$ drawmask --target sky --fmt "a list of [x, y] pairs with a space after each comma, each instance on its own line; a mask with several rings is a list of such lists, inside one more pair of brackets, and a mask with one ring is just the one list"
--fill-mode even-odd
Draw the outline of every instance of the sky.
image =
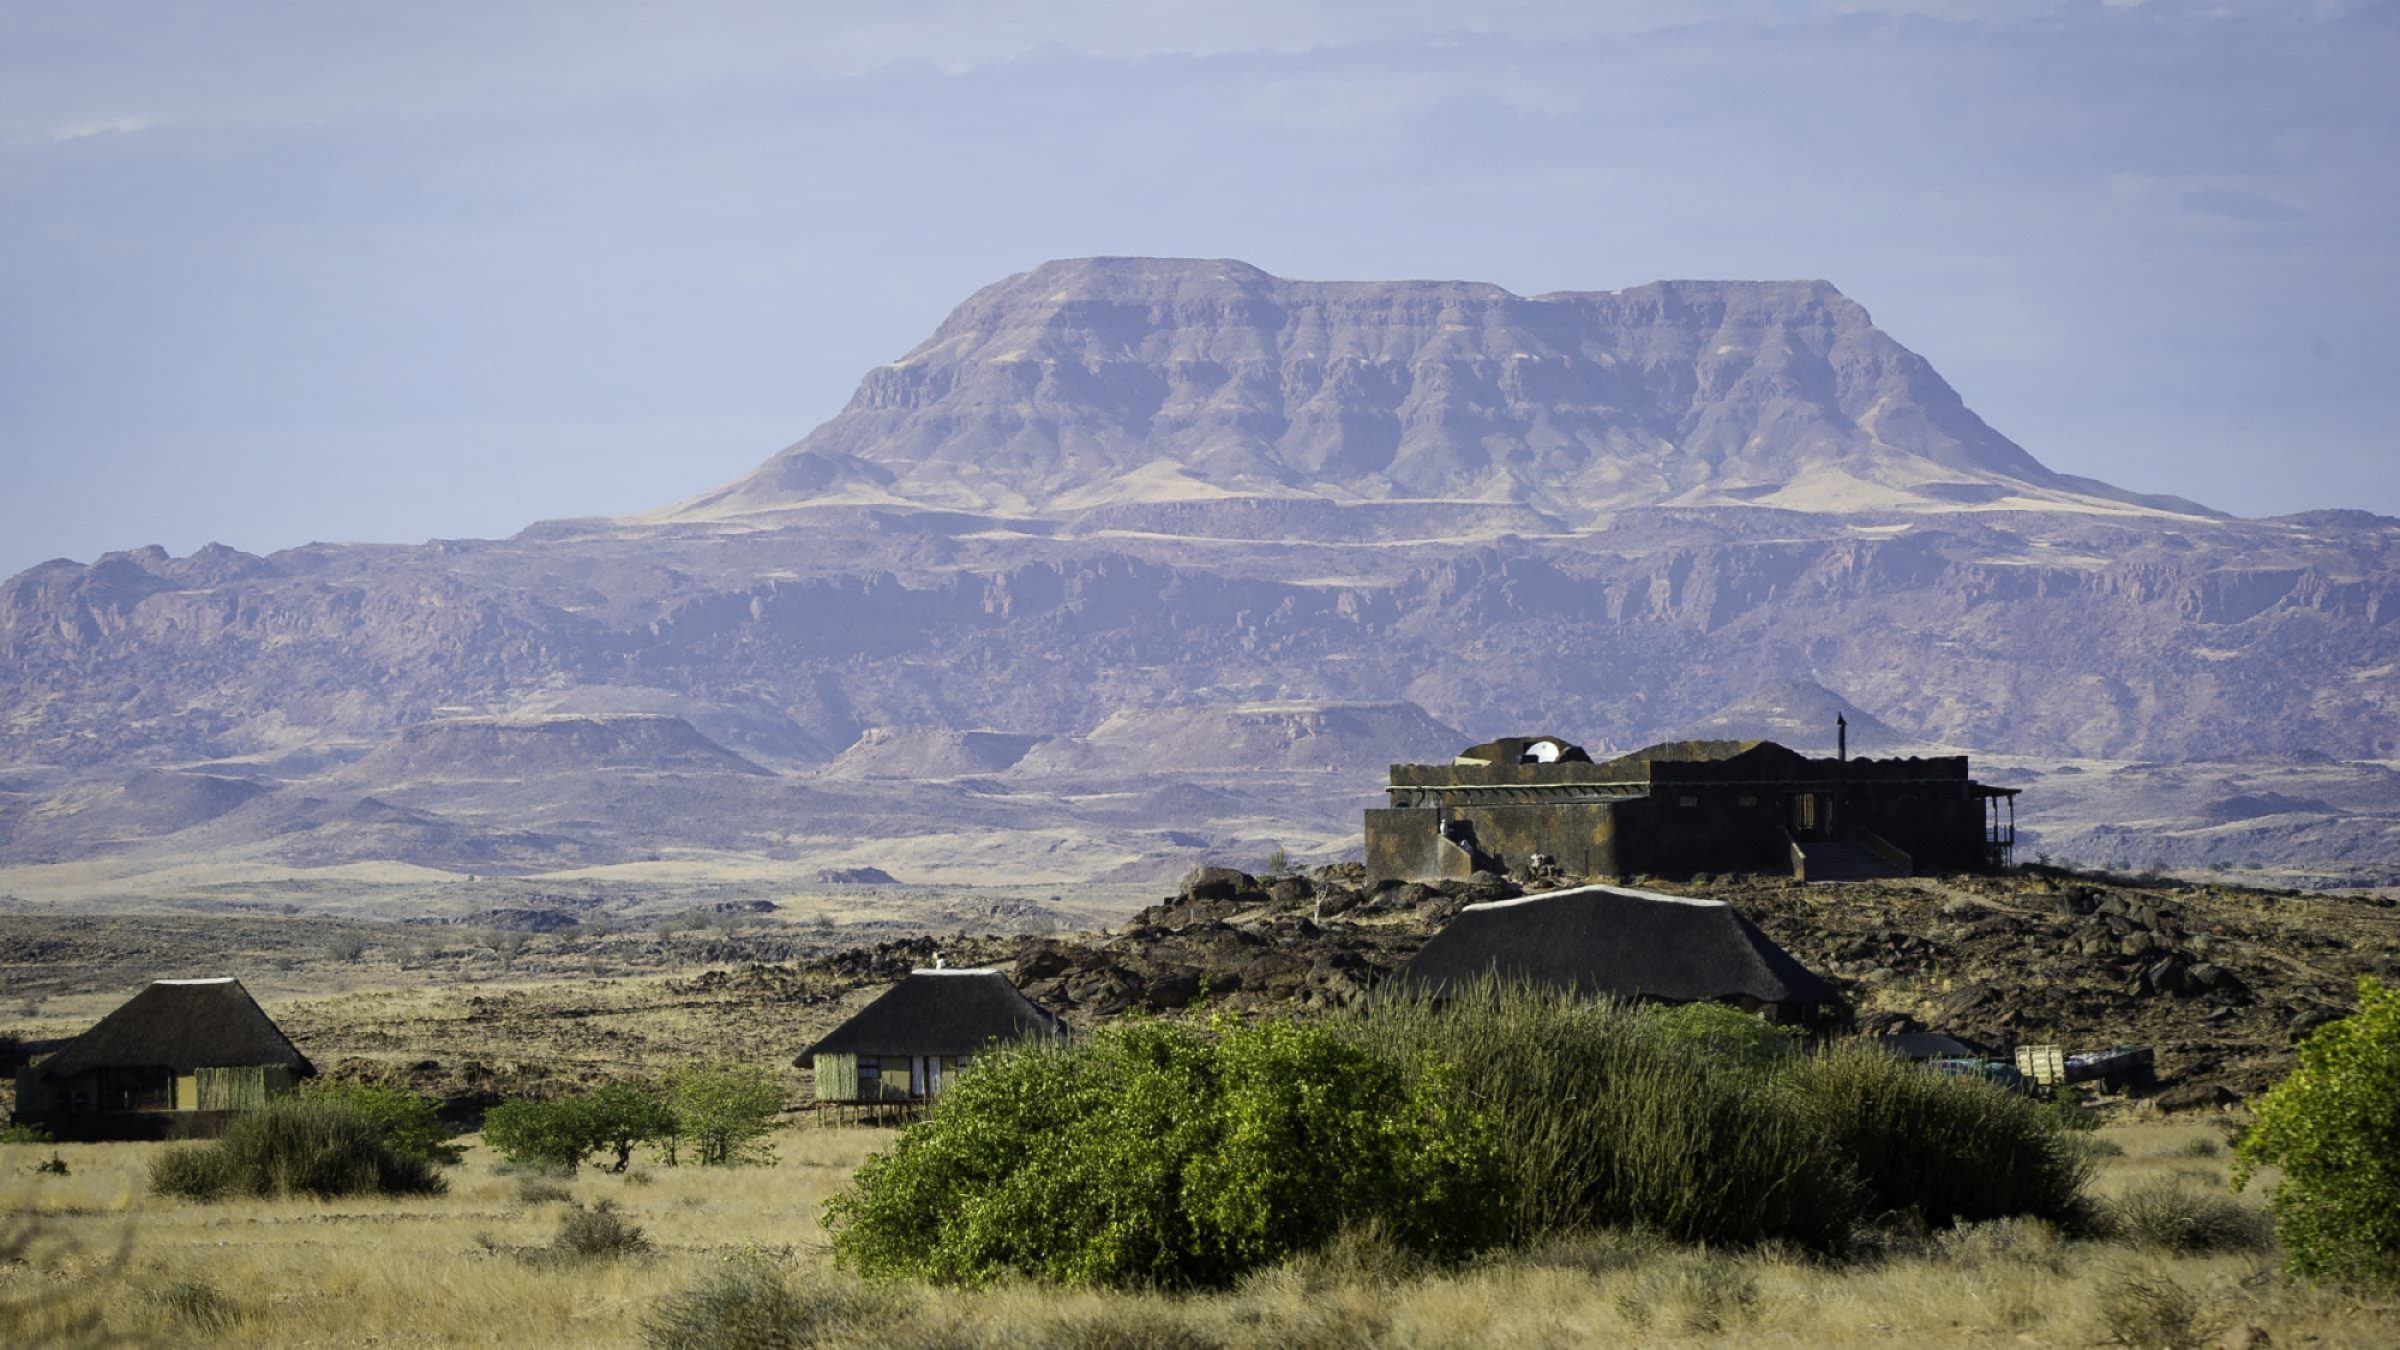
[[737, 477], [841, 408], [862, 372], [909, 349], [974, 289], [1052, 258], [1108, 253], [1238, 258], [1292, 278], [1473, 278], [1530, 294], [1685, 278], [1829, 278], [1938, 369], [1985, 418], [2054, 468], [2256, 515], [2334, 506], [2400, 512], [2400, 5], [2392, 0], [1241, 0], [882, 0], [874, 4], [595, 0], [0, 2], [0, 572], [123, 548], [504, 536], [538, 519], [645, 511]]

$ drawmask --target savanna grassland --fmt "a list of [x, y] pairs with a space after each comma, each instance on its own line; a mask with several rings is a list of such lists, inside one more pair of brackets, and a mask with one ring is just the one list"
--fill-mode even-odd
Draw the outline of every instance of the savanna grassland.
[[[13, 1343], [189, 1342], [264, 1345], [635, 1345], [665, 1300], [731, 1262], [763, 1263], [787, 1274], [821, 1343], [866, 1345], [1249, 1346], [1839, 1345], [1902, 1341], [1919, 1345], [2092, 1345], [2155, 1334], [2154, 1344], [2384, 1346], [2400, 1340], [2400, 1303], [2296, 1285], [2277, 1273], [2271, 1248], [2178, 1254], [2133, 1240], [2074, 1241], [2035, 1221], [2003, 1221], [1930, 1236], [1893, 1235], [1876, 1253], [1835, 1265], [1772, 1252], [1713, 1252], [1611, 1236], [1554, 1243], [1445, 1270], [1421, 1270], [1371, 1240], [1345, 1244], [1265, 1270], [1227, 1293], [1179, 1296], [1070, 1291], [1015, 1284], [965, 1291], [908, 1284], [862, 1287], [831, 1269], [818, 1211], [891, 1132], [797, 1124], [778, 1133], [772, 1165], [725, 1170], [640, 1164], [623, 1176], [588, 1170], [570, 1179], [511, 1176], [476, 1142], [441, 1197], [184, 1203], [147, 1194], [144, 1167], [159, 1145], [0, 1145], [0, 1328]], [[2223, 1196], [2227, 1164], [2218, 1123], [2142, 1123], [2104, 1128], [2095, 1194], [2109, 1198], [2164, 1181]], [[564, 1218], [605, 1201], [641, 1233], [647, 1252], [584, 1260], [550, 1255]], [[2219, 1245], [2241, 1248], [2261, 1231], [2235, 1221]], [[2255, 1187], [2232, 1201], [2254, 1219], [2264, 1215]], [[55, 1154], [69, 1168], [63, 1177], [33, 1170]]]

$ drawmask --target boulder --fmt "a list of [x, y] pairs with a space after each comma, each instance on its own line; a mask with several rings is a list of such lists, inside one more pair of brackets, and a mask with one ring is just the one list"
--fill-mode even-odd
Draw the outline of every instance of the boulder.
[[1176, 969], [1160, 973], [1146, 982], [1143, 990], [1142, 1001], [1151, 1011], [1162, 1012], [1178, 1010], [1187, 1006], [1201, 993], [1201, 980], [1198, 972], [1187, 969]]
[[2347, 1014], [2339, 1010], [2323, 1007], [2317, 1007], [2298, 1012], [2286, 1023], [2286, 1031], [2290, 1042], [2296, 1044], [2304, 1040], [2320, 1027], [2334, 1021], [2343, 1019]]
[[1045, 946], [1028, 953], [1018, 960], [1015, 967], [1015, 979], [1020, 984], [1056, 977], [1072, 969], [1076, 963], [1065, 950], [1054, 946]]
[[1278, 879], [1269, 885], [1268, 893], [1273, 903], [1281, 907], [1293, 907], [1309, 902], [1316, 895], [1317, 887], [1305, 876], [1290, 876]]
[[1213, 866], [1197, 867], [1186, 876], [1178, 892], [1179, 899], [1185, 902], [1229, 900], [1246, 891], [1257, 890], [1257, 879], [1236, 869]]

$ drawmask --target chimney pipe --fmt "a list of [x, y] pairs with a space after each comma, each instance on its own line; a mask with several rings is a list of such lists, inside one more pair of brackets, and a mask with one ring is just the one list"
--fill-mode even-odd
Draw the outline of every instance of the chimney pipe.
[[1837, 712], [1837, 758], [1843, 762], [1847, 762], [1847, 728], [1846, 715]]

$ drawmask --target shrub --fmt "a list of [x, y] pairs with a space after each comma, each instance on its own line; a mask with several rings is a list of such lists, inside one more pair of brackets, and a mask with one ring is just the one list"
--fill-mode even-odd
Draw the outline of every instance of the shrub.
[[2131, 1245], [2181, 1254], [2261, 1251], [2273, 1246], [2273, 1236], [2268, 1216], [2231, 1196], [2200, 1190], [2172, 1178], [2147, 1182], [2104, 1204], [2102, 1213], [2112, 1234]]
[[1402, 1284], [1416, 1277], [1426, 1267], [1422, 1257], [1394, 1240], [1385, 1225], [1376, 1218], [1344, 1227], [1320, 1247], [1295, 1254], [1277, 1267], [1258, 1273], [1308, 1294], [1336, 1287], [1382, 1288]]
[[2057, 1227], [2041, 1219], [2003, 1218], [1957, 1225], [1936, 1235], [1935, 1243], [1941, 1254], [1955, 1265], [1972, 1270], [2011, 1266], [2028, 1267], [2056, 1277], [2064, 1277], [2070, 1268], [2068, 1244]]
[[1788, 1108], [1819, 1126], [1833, 1148], [1853, 1162], [1872, 1212], [1912, 1211], [1931, 1227], [2012, 1216], [2031, 1216], [2064, 1223], [2081, 1222], [2092, 1160], [2048, 1110], [1980, 1080], [1943, 1075], [1862, 1046], [1841, 1046], [1796, 1062], [1783, 1080]]
[[199, 1279], [182, 1279], [150, 1292], [149, 1299], [181, 1327], [206, 1334], [219, 1334], [229, 1330], [242, 1318], [239, 1306], [207, 1281]]
[[2104, 1123], [2102, 1116], [2088, 1104], [2084, 1090], [2075, 1084], [2059, 1083], [2054, 1085], [2045, 1102], [2056, 1123], [2064, 1128], [2082, 1131], [2097, 1131]]
[[553, 1262], [570, 1263], [620, 1259], [649, 1252], [653, 1247], [639, 1226], [627, 1222], [616, 1210], [613, 1202], [603, 1199], [590, 1208], [574, 1208], [562, 1217], [560, 1228], [543, 1254]]
[[367, 1193], [393, 1195], [438, 1194], [447, 1188], [431, 1163], [393, 1150], [367, 1118], [340, 1102], [285, 1097], [234, 1117], [219, 1141], [168, 1149], [153, 1159], [149, 1179], [155, 1193], [209, 1201], [229, 1195], [268, 1197], [301, 1194], [322, 1198]]
[[532, 1176], [519, 1178], [517, 1186], [517, 1199], [524, 1204], [537, 1204], [559, 1202], [572, 1202], [574, 1196], [568, 1188], [546, 1177]]
[[1797, 1028], [1778, 1027], [1728, 1005], [1703, 1002], [1671, 1005], [1648, 1005], [1641, 1010], [1648, 1021], [1670, 1041], [1680, 1043], [1734, 1067], [1765, 1069], [1780, 1062], [1798, 1050], [1804, 1034]]
[[1740, 1245], [1780, 1238], [1816, 1252], [1842, 1249], [1863, 1215], [1855, 1164], [1828, 1147], [1822, 1127], [1802, 1114], [1768, 1104], [1771, 1083], [1750, 1070], [1730, 1071], [1719, 1055], [1697, 1054], [1639, 1008], [1590, 1002], [1567, 994], [1484, 982], [1437, 1005], [1421, 996], [1386, 996], [1340, 1025], [1345, 1035], [1403, 1063], [1426, 1059], [1454, 1067], [1454, 1110], [1488, 1113], [1504, 1163], [1508, 1234], [1516, 1242], [1598, 1228], [1645, 1228], [1677, 1241]]
[[1618, 1312], [1637, 1328], [1648, 1329], [1661, 1312], [1669, 1314], [1670, 1330], [1689, 1335], [1714, 1336], [1753, 1317], [1758, 1294], [1757, 1281], [1747, 1262], [1704, 1250], [1681, 1255], [1643, 1270], [1631, 1286], [1619, 1293], [1615, 1301]]
[[1214, 1287], [1327, 1242], [1347, 1224], [1380, 1220], [1394, 1244], [1439, 1258], [1461, 1256], [1497, 1238], [1499, 1162], [1483, 1119], [1458, 1107], [1445, 1069], [1381, 1059], [1319, 1026], [1213, 1023], [1214, 1040], [1182, 1026], [1139, 1021], [1108, 1027], [1084, 1045], [1026, 1044], [986, 1056], [889, 1150], [870, 1159], [825, 1210], [838, 1260], [866, 1275], [978, 1284], [1012, 1273], [1067, 1283]]
[[753, 1252], [730, 1258], [685, 1289], [665, 1299], [642, 1323], [643, 1342], [656, 1350], [775, 1350], [819, 1344], [837, 1332], [859, 1333], [862, 1321], [877, 1314], [880, 1305], [853, 1288], [827, 1283], [796, 1283], [779, 1264]]
[[2359, 980], [2357, 1013], [2317, 1028], [2300, 1047], [2296, 1069], [2256, 1103], [2256, 1121], [2235, 1146], [2234, 1183], [2243, 1186], [2260, 1165], [2281, 1167], [2284, 1177], [2271, 1199], [2279, 1237], [2294, 1273], [2400, 1285], [2400, 1113], [2392, 1105], [2400, 1099], [2400, 987], [2386, 987], [2370, 977]]
[[303, 1090], [303, 1098], [341, 1105], [365, 1118], [395, 1152], [430, 1164], [457, 1165], [463, 1157], [462, 1149], [451, 1142], [462, 1131], [438, 1119], [439, 1105], [434, 1099], [397, 1088], [357, 1083], [344, 1083], [321, 1079], [310, 1082]]
[[44, 1127], [32, 1124], [19, 1123], [0, 1127], [0, 1144], [50, 1144], [55, 1142], [53, 1137]]
[[70, 1174], [70, 1168], [61, 1155], [54, 1151], [50, 1157], [37, 1164], [33, 1170], [37, 1175], [66, 1176]]
[[763, 1139], [778, 1121], [783, 1101], [782, 1089], [772, 1072], [752, 1065], [724, 1062], [691, 1068], [673, 1077], [665, 1100], [681, 1140], [690, 1144], [695, 1160], [705, 1166], [770, 1161], [773, 1155]]
[[2194, 1350], [2213, 1343], [2224, 1327], [2200, 1293], [2185, 1287], [2162, 1271], [2130, 1268], [2104, 1277], [2097, 1289], [2097, 1311], [2113, 1342], [2142, 1350]]
[[154, 1194], [204, 1202], [219, 1200], [231, 1189], [231, 1180], [221, 1150], [210, 1144], [172, 1146], [153, 1156], [148, 1166], [148, 1185]]

